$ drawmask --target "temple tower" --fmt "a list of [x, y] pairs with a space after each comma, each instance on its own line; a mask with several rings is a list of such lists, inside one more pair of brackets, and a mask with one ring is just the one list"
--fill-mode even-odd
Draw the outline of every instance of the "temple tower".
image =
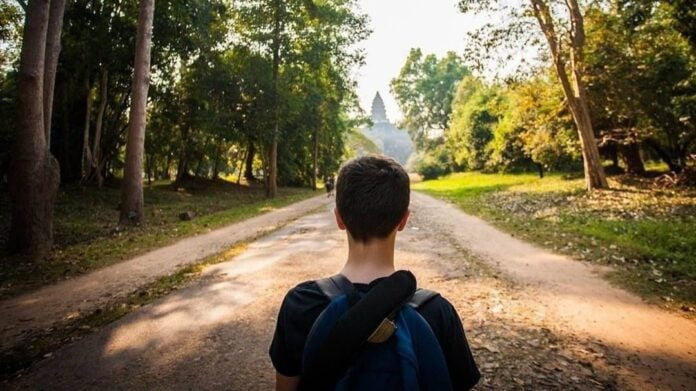
[[378, 91], [373, 100], [371, 110], [371, 118], [374, 123], [388, 123], [389, 121], [387, 117], [386, 112], [385, 106], [382, 98]]

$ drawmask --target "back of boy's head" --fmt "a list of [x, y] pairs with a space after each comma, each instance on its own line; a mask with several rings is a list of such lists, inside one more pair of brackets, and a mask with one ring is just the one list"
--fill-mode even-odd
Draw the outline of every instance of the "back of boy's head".
[[352, 160], [343, 165], [339, 172], [336, 187], [336, 205], [341, 218], [352, 238], [358, 241], [366, 242], [372, 239], [388, 237], [398, 226], [408, 209], [410, 197], [410, 182], [407, 173], [397, 162], [389, 158], [378, 156], [364, 156]]

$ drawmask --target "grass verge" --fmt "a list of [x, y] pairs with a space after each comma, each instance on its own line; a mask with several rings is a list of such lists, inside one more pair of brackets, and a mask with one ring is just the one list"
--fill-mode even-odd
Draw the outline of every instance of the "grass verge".
[[542, 179], [532, 174], [487, 174], [470, 172], [451, 175], [442, 179], [417, 183], [414, 188], [455, 203], [467, 212], [483, 218], [511, 233], [550, 249], [580, 259], [614, 267], [608, 275], [609, 279], [651, 301], [694, 315], [693, 308], [696, 304], [696, 205], [696, 191], [680, 189], [657, 189], [652, 186], [652, 181], [625, 177], [610, 177], [612, 190], [585, 192], [583, 179], [568, 179], [559, 174], [550, 175]]
[[[180, 238], [201, 233], [249, 218], [318, 194], [307, 189], [281, 188], [276, 199], [266, 199], [262, 188], [242, 186], [222, 181], [191, 180], [187, 187], [176, 189], [168, 184], [156, 184], [145, 188], [145, 208], [146, 224], [140, 227], [123, 229], [117, 225], [120, 190], [116, 188], [93, 188], [77, 187], [61, 189], [56, 203], [54, 229], [55, 245], [49, 258], [39, 262], [30, 262], [20, 257], [0, 253], [0, 299], [17, 295], [57, 281], [75, 276], [131, 258], [152, 249], [170, 244]], [[4, 252], [9, 226], [9, 202], [6, 193], [0, 193], [0, 247]], [[179, 215], [190, 211], [194, 218], [181, 222]]]

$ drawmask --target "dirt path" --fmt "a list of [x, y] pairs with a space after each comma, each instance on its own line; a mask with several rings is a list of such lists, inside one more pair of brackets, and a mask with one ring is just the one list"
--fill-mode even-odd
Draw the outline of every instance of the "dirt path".
[[89, 313], [116, 298], [125, 296], [157, 278], [171, 274], [181, 267], [201, 260], [241, 241], [252, 239], [260, 235], [325, 205], [328, 201], [325, 196], [318, 196], [207, 233], [187, 238], [168, 246], [151, 251], [128, 261], [116, 264], [85, 275], [67, 280], [12, 299], [0, 301], [0, 352], [23, 342], [24, 337], [35, 330], [50, 328], [55, 323], [70, 319], [85, 313]]
[[[420, 284], [439, 291], [454, 303], [463, 319], [475, 356], [485, 376], [478, 389], [694, 389], [696, 368], [693, 360], [696, 325], [642, 304], [638, 300], [607, 285], [587, 267], [524, 244], [439, 201], [415, 193], [411, 226], [398, 239], [397, 258], [400, 267], [415, 271]], [[266, 356], [278, 307], [286, 291], [298, 282], [337, 272], [346, 256], [342, 234], [335, 229], [328, 206], [324, 211], [303, 217], [250, 245], [248, 250], [230, 261], [210, 267], [199, 282], [144, 307], [104, 329], [59, 350], [7, 386], [12, 389], [46, 388], [57, 389], [204, 389], [271, 390], [274, 370]], [[493, 265], [472, 254], [481, 254], [484, 259], [496, 259], [499, 265]], [[641, 339], [642, 345], [620, 343]], [[621, 312], [615, 316], [608, 313], [618, 308]], [[513, 278], [499, 276], [501, 270]], [[681, 338], [681, 349], [674, 342]], [[653, 371], [645, 370], [655, 363]]]

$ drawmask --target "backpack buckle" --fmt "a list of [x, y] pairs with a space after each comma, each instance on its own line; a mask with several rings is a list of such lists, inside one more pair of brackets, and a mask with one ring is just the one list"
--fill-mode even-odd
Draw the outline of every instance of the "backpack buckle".
[[382, 343], [386, 341], [393, 335], [397, 328], [396, 324], [392, 320], [385, 318], [369, 337], [367, 342], [374, 343]]

